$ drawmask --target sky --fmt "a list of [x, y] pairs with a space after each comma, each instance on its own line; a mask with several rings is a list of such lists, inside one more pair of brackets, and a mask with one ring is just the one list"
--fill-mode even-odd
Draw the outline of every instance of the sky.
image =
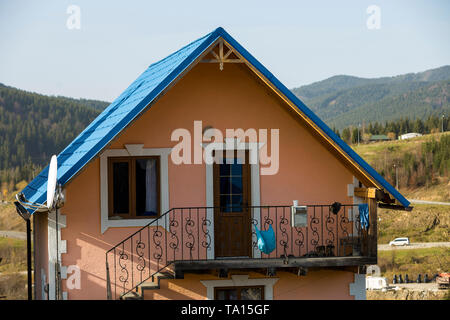
[[[174, 1], [166, 0], [162, 1], [46, 0], [0, 0], [0, 83], [26, 90], [45, 94], [112, 101], [152, 63], [161, 59], [185, 45], [221, 26], [289, 88], [308, 84], [341, 74], [371, 78], [417, 72], [450, 64], [450, 0], [390, 0], [290, 1], [280, 0]], [[79, 7], [79, 15], [70, 10], [71, 6]], [[376, 11], [368, 10], [373, 4], [377, 7]]]

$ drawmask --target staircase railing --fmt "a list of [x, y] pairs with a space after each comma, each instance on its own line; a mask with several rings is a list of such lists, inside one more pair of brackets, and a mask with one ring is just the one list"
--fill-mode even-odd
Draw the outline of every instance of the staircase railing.
[[[130, 292], [138, 289], [139, 285], [171, 266], [175, 261], [189, 261], [214, 260], [214, 212], [218, 207], [187, 207], [171, 209], [135, 232], [117, 244], [106, 252], [106, 259], [107, 299], [117, 299]], [[277, 206], [256, 206], [244, 207], [249, 211], [251, 231], [251, 247], [253, 259], [270, 259], [284, 257], [309, 257], [346, 256], [350, 255], [364, 256], [366, 252], [367, 242], [366, 232], [361, 227], [357, 204], [340, 205], [338, 212], [330, 205], [307, 205], [307, 225], [302, 227], [291, 227], [291, 206], [287, 205]], [[277, 245], [274, 251], [267, 255], [258, 250], [257, 245], [255, 227], [261, 230], [267, 230], [270, 224], [275, 231]], [[228, 245], [227, 242], [215, 245]]]

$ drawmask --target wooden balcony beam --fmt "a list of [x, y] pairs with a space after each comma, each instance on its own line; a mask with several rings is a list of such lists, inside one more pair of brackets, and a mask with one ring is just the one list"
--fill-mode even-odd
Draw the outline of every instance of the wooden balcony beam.
[[377, 189], [375, 188], [355, 188], [354, 191], [354, 195], [358, 197], [371, 199], [375, 199], [377, 195]]
[[320, 257], [308, 258], [304, 257], [296, 258], [289, 258], [288, 263], [286, 263], [285, 259], [279, 258], [262, 259], [240, 258], [221, 259], [211, 260], [187, 261], [176, 261], [174, 264], [175, 269], [180, 269], [186, 272], [193, 270], [218, 269], [237, 269], [260, 268], [277, 268], [300, 267], [304, 268], [321, 267], [331, 267], [354, 266], [369, 264], [376, 264], [376, 257], [358, 256], [350, 256], [346, 257]]

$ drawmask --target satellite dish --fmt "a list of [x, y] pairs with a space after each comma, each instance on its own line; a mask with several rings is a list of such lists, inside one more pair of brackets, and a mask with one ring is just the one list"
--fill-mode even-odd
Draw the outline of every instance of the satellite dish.
[[50, 162], [48, 175], [47, 190], [47, 208], [51, 209], [53, 206], [55, 195], [56, 186], [57, 180], [57, 159], [56, 155], [53, 155]]

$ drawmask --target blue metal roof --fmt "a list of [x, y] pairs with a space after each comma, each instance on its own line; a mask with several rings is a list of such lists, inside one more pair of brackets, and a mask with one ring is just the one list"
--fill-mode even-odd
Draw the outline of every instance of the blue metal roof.
[[[226, 41], [288, 98], [345, 152], [405, 207], [409, 207], [409, 201], [405, 198], [368, 164], [359, 156], [342, 140], [296, 96], [223, 29], [219, 27], [212, 32], [182, 48], [169, 56], [149, 66], [147, 70], [143, 73], [80, 134], [57, 156], [58, 164], [58, 182], [63, 186], [102, 150], [131, 122], [142, 113], [147, 106], [212, 44], [220, 37]], [[46, 200], [46, 194], [48, 170], [48, 165], [35, 179], [31, 181], [23, 191], [24, 195], [29, 201], [43, 204]]]

